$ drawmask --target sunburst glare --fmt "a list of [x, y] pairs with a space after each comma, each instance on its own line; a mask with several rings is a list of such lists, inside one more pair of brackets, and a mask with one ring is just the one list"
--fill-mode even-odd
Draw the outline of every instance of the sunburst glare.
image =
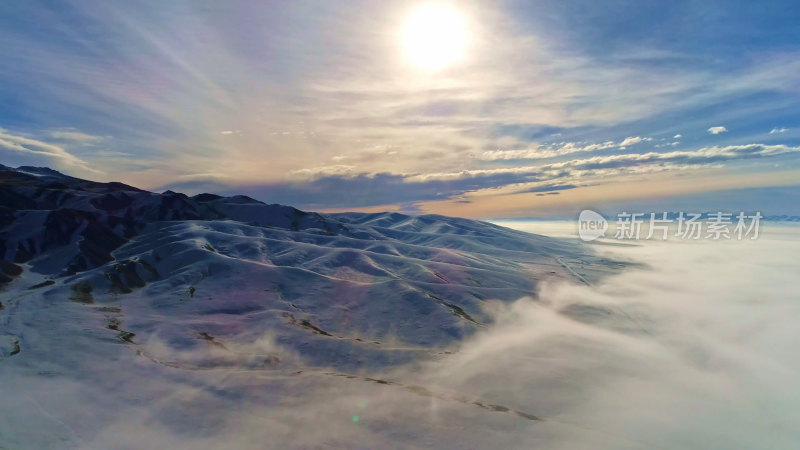
[[406, 21], [402, 31], [401, 39], [407, 60], [419, 68], [430, 70], [438, 70], [448, 67], [465, 59], [470, 38], [469, 22], [464, 12], [445, 4], [427, 4], [419, 7], [412, 12]]

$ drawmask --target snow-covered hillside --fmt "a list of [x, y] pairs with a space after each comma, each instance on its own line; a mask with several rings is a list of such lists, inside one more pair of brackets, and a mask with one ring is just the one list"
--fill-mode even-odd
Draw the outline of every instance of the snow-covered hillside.
[[[69, 177], [48, 169], [26, 167], [0, 168], [0, 283], [0, 376], [4, 388], [14, 388], [19, 416], [0, 411], [0, 446], [31, 448], [61, 448], [79, 445], [84, 437], [92, 435], [91, 426], [64, 420], [65, 411], [41, 413], [35, 403], [27, 403], [25, 388], [42, 380], [83, 389], [88, 381], [104, 399], [97, 401], [113, 411], [165, 393], [178, 376], [202, 385], [240, 371], [286, 376], [312, 371], [366, 381], [374, 371], [438, 358], [457, 352], [464, 338], [489, 325], [493, 302], [536, 296], [538, 283], [555, 278], [587, 284], [615, 268], [615, 263], [598, 258], [576, 244], [517, 231], [482, 222], [437, 216], [410, 216], [394, 213], [369, 214], [353, 213], [327, 215], [300, 211], [288, 206], [265, 204], [244, 196], [222, 197], [206, 193], [191, 197], [174, 192], [152, 193], [119, 183], [98, 183]], [[91, 421], [120, 420], [115, 413]], [[125, 381], [107, 375], [119, 374], [124, 367]], [[528, 412], [517, 411], [523, 420]]]

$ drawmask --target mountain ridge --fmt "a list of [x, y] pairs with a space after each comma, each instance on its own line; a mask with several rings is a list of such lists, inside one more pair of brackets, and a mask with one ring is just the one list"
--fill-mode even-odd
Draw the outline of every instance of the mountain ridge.
[[[0, 281], [7, 286], [4, 302], [9, 309], [22, 307], [15, 298], [27, 297], [29, 309], [39, 302], [82, 316], [88, 312], [74, 311], [75, 305], [112, 310], [110, 326], [124, 345], [136, 346], [157, 336], [174, 349], [195, 348], [201, 334], [223, 342], [250, 342], [266, 330], [310, 365], [330, 366], [340, 369], [400, 364], [453, 346], [491, 321], [486, 309], [491, 301], [507, 301], [536, 296], [540, 283], [553, 278], [588, 282], [618, 268], [574, 242], [538, 236], [478, 221], [434, 215], [412, 216], [392, 212], [321, 214], [258, 201], [245, 196], [226, 197], [210, 194], [153, 193], [120, 183], [100, 183], [67, 176], [45, 168], [12, 169], [0, 167], [0, 257]], [[21, 322], [18, 339], [24, 355], [30, 349]]]

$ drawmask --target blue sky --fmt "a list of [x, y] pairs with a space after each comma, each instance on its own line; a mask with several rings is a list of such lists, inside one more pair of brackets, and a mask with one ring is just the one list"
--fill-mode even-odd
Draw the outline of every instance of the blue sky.
[[[326, 2], [260, 2], [250, 1], [100, 2], [7, 1], [0, 6], [0, 163], [8, 165], [46, 165], [83, 178], [122, 181], [145, 188], [249, 194], [263, 200], [319, 210], [396, 210], [476, 217], [570, 216], [582, 207], [610, 205], [660, 205], [739, 209], [762, 205], [767, 213], [800, 214], [796, 199], [800, 172], [800, 9], [792, 2], [683, 1], [435, 2], [418, 1]], [[409, 21], [431, 5], [448, 13], [437, 18], [445, 31], [452, 16], [465, 32], [456, 58], [441, 67], [420, 67], [408, 46]]]

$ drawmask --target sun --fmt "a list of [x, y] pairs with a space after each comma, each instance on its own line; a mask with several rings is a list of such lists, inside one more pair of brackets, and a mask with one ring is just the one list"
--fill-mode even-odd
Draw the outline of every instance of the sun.
[[456, 8], [445, 4], [430, 4], [416, 8], [409, 16], [402, 30], [401, 40], [407, 59], [417, 67], [428, 70], [439, 70], [461, 61], [465, 58], [469, 37], [468, 22], [466, 16]]

